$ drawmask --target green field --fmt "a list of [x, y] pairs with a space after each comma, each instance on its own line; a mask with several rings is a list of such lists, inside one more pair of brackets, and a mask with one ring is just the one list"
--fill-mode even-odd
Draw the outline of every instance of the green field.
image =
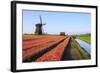
[[91, 35], [89, 34], [86, 34], [82, 35], [78, 35], [75, 37], [86, 42], [89, 44], [91, 44]]

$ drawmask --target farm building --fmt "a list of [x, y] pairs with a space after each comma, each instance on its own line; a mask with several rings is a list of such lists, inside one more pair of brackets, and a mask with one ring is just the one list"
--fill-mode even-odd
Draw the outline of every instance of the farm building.
[[61, 37], [62, 36], [65, 36], [65, 32], [60, 32]]

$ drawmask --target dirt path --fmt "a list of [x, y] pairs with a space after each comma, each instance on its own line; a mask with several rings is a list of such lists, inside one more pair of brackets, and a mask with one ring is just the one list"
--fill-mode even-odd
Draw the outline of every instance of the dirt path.
[[71, 39], [63, 54], [61, 60], [80, 60], [84, 59], [83, 55], [82, 54], [79, 49], [79, 48], [76, 44], [74, 39], [72, 37]]

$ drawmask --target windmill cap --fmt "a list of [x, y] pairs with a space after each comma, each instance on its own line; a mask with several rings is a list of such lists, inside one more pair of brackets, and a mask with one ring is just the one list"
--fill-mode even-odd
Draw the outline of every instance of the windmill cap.
[[46, 24], [37, 23], [36, 26], [39, 26], [46, 25]]
[[36, 26], [38, 26], [43, 25], [41, 23], [37, 23]]

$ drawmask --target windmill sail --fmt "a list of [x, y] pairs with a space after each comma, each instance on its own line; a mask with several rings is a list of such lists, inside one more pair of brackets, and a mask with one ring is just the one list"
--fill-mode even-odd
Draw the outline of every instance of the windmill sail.
[[42, 24], [42, 19], [40, 15], [40, 24]]

